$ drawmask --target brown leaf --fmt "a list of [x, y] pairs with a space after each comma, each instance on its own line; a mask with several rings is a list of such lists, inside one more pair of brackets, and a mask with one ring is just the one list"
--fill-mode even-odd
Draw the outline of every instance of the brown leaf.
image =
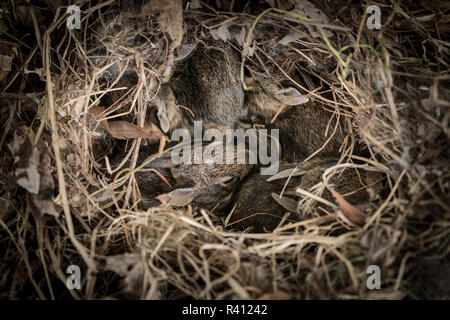
[[59, 212], [56, 210], [55, 205], [53, 201], [49, 199], [43, 199], [42, 200], [41, 195], [36, 195], [30, 194], [30, 198], [32, 206], [32, 210], [33, 209], [43, 216], [45, 214], [51, 215], [55, 217], [59, 217]]
[[11, 70], [11, 67], [13, 58], [12, 56], [0, 55], [0, 81], [3, 81]]
[[284, 208], [289, 211], [292, 212], [296, 212], [297, 210], [298, 203], [294, 200], [284, 196], [280, 197], [277, 193], [272, 193], [271, 195], [274, 200]]
[[197, 46], [197, 44], [195, 43], [189, 43], [181, 46], [177, 49], [177, 53], [175, 57], [174, 55], [174, 61], [182, 61], [191, 55], [191, 54], [195, 49]]
[[118, 121], [109, 121], [108, 124], [109, 129], [112, 136], [117, 139], [124, 139], [143, 138], [147, 138], [151, 140], [157, 141], [161, 139], [164, 135], [162, 133], [156, 125], [152, 125], [149, 127], [143, 128], [129, 122], [120, 120]]
[[220, 39], [225, 42], [229, 40], [231, 38], [230, 33], [228, 29], [228, 23], [223, 23], [220, 27], [215, 29], [211, 30], [211, 35], [213, 36], [214, 40], [216, 40]]
[[15, 159], [14, 164], [14, 178], [16, 183], [30, 193], [30, 204], [33, 211], [41, 215], [48, 214], [58, 217], [59, 213], [56, 209], [54, 203], [51, 198], [55, 189], [55, 185], [51, 170], [51, 159], [48, 152], [41, 152], [37, 146], [33, 145], [29, 137], [20, 135], [16, 132], [14, 135], [14, 139], [8, 146]]
[[201, 5], [199, 0], [192, 0], [190, 3], [190, 9], [194, 10], [195, 9], [199, 9], [203, 6]]
[[229, 29], [230, 34], [232, 39], [235, 39], [238, 43], [240, 46], [244, 46], [245, 41], [246, 31], [244, 27], [239, 27], [241, 28], [233, 28]]
[[[294, 0], [295, 8], [290, 11], [305, 17], [312, 19], [317, 23], [325, 25], [331, 25], [328, 16], [321, 10], [315, 6], [312, 2], [305, 0]], [[307, 26], [306, 27], [313, 38], [322, 37], [315, 27]], [[334, 35], [330, 31], [325, 29], [324, 32], [327, 37], [331, 37]], [[286, 16], [287, 20], [290, 20], [290, 17]]]
[[8, 146], [14, 158], [14, 172], [17, 184], [33, 194], [37, 194], [39, 191], [40, 176], [38, 170], [40, 151], [33, 145], [28, 137], [20, 135], [16, 133], [14, 135], [14, 139]]
[[185, 206], [191, 203], [195, 196], [195, 192], [196, 192], [195, 188], [179, 188], [174, 190], [167, 194], [162, 194], [157, 196], [156, 199], [157, 199], [162, 202], [162, 206], [169, 204], [175, 206]]
[[55, 186], [54, 179], [51, 170], [51, 160], [49, 152], [45, 152], [41, 154], [39, 167], [40, 181], [39, 194], [35, 195], [34, 194], [30, 195], [31, 202], [34, 206], [35, 211], [36, 211], [41, 215], [47, 214], [55, 217], [59, 217], [59, 212], [58, 212], [52, 199]]
[[[120, 120], [114, 121], [100, 120], [100, 126], [110, 134], [113, 138], [125, 140], [124, 139], [144, 138], [149, 139], [151, 143], [158, 141], [160, 142], [158, 155], [161, 155], [163, 151], [167, 141], [171, 141], [163, 133], [158, 126], [151, 121], [146, 121], [146, 127], [143, 128], [129, 122]], [[88, 113], [96, 119], [101, 118], [105, 110], [104, 106], [94, 106], [89, 109]], [[97, 133], [101, 133], [102, 130], [96, 129]]]
[[[15, 47], [15, 43], [8, 42], [6, 41], [0, 40], [0, 82], [1, 82], [6, 79], [6, 78], [8, 74], [12, 69], [12, 63], [17, 49]], [[6, 32], [6, 30], [2, 31], [0, 26], [0, 33], [2, 33]]]
[[158, 156], [159, 158], [162, 154], [164, 150], [166, 143], [168, 140], [168, 138], [167, 137], [163, 135], [160, 139], [160, 142], [158, 150]]
[[345, 218], [347, 219], [352, 223], [358, 226], [360, 226], [364, 225], [365, 221], [365, 216], [361, 210], [357, 207], [349, 203], [341, 194], [334, 190], [332, 192], [333, 197], [336, 199], [336, 202], [339, 206]]
[[180, 0], [167, 1], [163, 0], [150, 0], [143, 4], [142, 9], [142, 13], [146, 15], [149, 14], [158, 13], [159, 11], [158, 21], [161, 25], [169, 34], [174, 43], [175, 48], [182, 44], [183, 36], [183, 22], [182, 5], [182, 1]]
[[290, 295], [288, 293], [281, 291], [277, 291], [270, 293], [266, 293], [260, 296], [257, 300], [288, 300], [290, 299]]
[[298, 40], [303, 37], [304, 39], [304, 36], [299, 33], [295, 31], [291, 31], [281, 39], [278, 41], [277, 45], [280, 44], [285, 46], [292, 42], [294, 42]]

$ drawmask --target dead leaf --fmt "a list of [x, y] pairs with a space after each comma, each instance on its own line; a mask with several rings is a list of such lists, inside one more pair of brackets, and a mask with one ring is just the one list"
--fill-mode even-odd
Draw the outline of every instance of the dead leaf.
[[299, 40], [301, 38], [305, 38], [301, 34], [292, 30], [290, 32], [281, 39], [278, 41], [277, 45], [279, 45], [280, 44], [285, 46], [292, 42]]
[[274, 200], [280, 205], [287, 210], [291, 212], [297, 212], [298, 202], [294, 200], [284, 196], [280, 197], [277, 193], [272, 193], [271, 195]]
[[59, 218], [59, 212], [56, 210], [55, 205], [52, 199], [55, 187], [54, 179], [51, 170], [51, 158], [49, 152], [45, 152], [41, 154], [39, 166], [40, 181], [39, 194], [37, 195], [30, 195], [30, 201], [34, 204], [35, 208], [40, 215], [48, 214]]
[[237, 28], [234, 26], [231, 28], [229, 28], [230, 38], [236, 40], [239, 45], [243, 47], [245, 42], [246, 31], [245, 28], [241, 27]]
[[29, 137], [20, 135], [15, 132], [13, 141], [8, 146], [15, 159], [14, 164], [14, 174], [15, 182], [30, 193], [30, 203], [32, 210], [36, 213], [41, 215], [48, 214], [58, 217], [59, 213], [56, 208], [52, 199], [55, 188], [55, 185], [51, 170], [51, 158], [48, 152], [41, 152], [37, 146], [33, 145]]
[[[317, 23], [329, 26], [330, 22], [326, 14], [321, 10], [317, 8], [314, 4], [309, 1], [305, 0], [295, 0], [295, 7], [291, 11], [307, 18], [312, 19]], [[322, 37], [315, 27], [310, 26], [306, 26], [306, 27], [313, 38]], [[325, 35], [328, 37], [332, 37], [334, 35], [328, 30], [324, 30]], [[290, 17], [286, 17], [286, 19], [290, 20]]]
[[160, 138], [160, 142], [158, 150], [158, 157], [160, 157], [161, 156], [163, 152], [167, 141], [169, 141], [167, 137], [164, 135]]
[[[108, 187], [105, 189], [100, 191], [94, 195], [95, 200], [101, 203], [105, 203], [110, 201], [112, 200], [114, 195], [114, 190], [113, 192], [112, 187]], [[120, 197], [116, 199], [116, 200], [120, 200]]]
[[229, 40], [230, 40], [230, 33], [228, 30], [228, 25], [227, 23], [223, 23], [219, 28], [213, 29], [211, 30], [211, 34], [215, 41], [216, 40], [220, 39], [225, 42]]
[[156, 13], [159, 13], [158, 21], [161, 25], [167, 32], [170, 36], [174, 43], [175, 48], [182, 44], [183, 36], [183, 24], [182, 1], [180, 0], [167, 1], [161, 0], [150, 0], [142, 5], [142, 13], [145, 15]]
[[182, 61], [188, 58], [193, 52], [196, 48], [197, 47], [197, 43], [187, 43], [189, 44], [185, 44], [179, 47], [176, 56], [174, 57], [174, 61]]
[[8, 74], [11, 70], [12, 60], [13, 62], [13, 56], [4, 55], [0, 55], [0, 82], [1, 82], [6, 78]]
[[190, 3], [190, 4], [189, 8], [193, 10], [196, 9], [200, 9], [202, 7], [199, 0], [192, 0]]
[[[142, 138], [149, 139], [150, 143], [153, 143], [159, 141], [159, 150], [158, 155], [161, 156], [167, 141], [171, 141], [163, 133], [158, 126], [151, 121], [146, 121], [146, 127], [143, 128], [129, 122], [120, 120], [114, 121], [100, 120], [100, 126], [110, 134], [114, 138], [123, 140], [128, 139]], [[97, 120], [101, 117], [105, 110], [104, 106], [94, 106], [89, 109], [88, 113], [93, 119], [88, 118], [87, 122], [91, 125], [95, 124], [94, 118]], [[97, 129], [96, 132], [101, 134], [99, 140], [105, 139], [104, 134], [103, 136], [101, 130]]]
[[156, 198], [164, 204], [169, 204], [175, 206], [185, 206], [191, 203], [192, 201], [195, 197], [195, 192], [196, 192], [195, 188], [179, 188], [174, 190], [167, 194], [162, 194], [157, 196]]
[[39, 168], [40, 179], [39, 194], [35, 195], [31, 194], [30, 197], [30, 203], [34, 204], [35, 208], [33, 209], [42, 216], [46, 214], [51, 215], [55, 217], [59, 217], [59, 213], [55, 206], [55, 204], [52, 199], [54, 194], [55, 186], [54, 179], [52, 173], [51, 158], [49, 152], [43, 152], [40, 157]]
[[334, 190], [332, 192], [333, 197], [336, 199], [336, 202], [339, 206], [345, 218], [353, 224], [357, 225], [358, 226], [363, 226], [365, 222], [365, 218], [366, 218], [362, 211], [357, 207], [349, 203], [341, 194]]
[[260, 296], [257, 300], [288, 300], [291, 298], [289, 294], [285, 292], [281, 291], [277, 291], [270, 293], [266, 293]]
[[108, 124], [109, 129], [112, 136], [117, 139], [123, 139], [146, 138], [152, 141], [158, 141], [165, 136], [155, 124], [149, 123], [150, 125], [149, 127], [143, 128], [129, 122], [120, 120], [118, 121], [109, 121]]
[[15, 132], [13, 141], [7, 145], [14, 157], [14, 174], [16, 178], [16, 183], [32, 194], [37, 194], [39, 191], [40, 176], [38, 171], [39, 157], [40, 154], [38, 149], [33, 145], [28, 137], [19, 135]]
[[[4, 40], [0, 40], [0, 59], [5, 59], [6, 56], [7, 60], [0, 63], [0, 71], [11, 71], [11, 63], [10, 59], [12, 60], [17, 53], [17, 47], [18, 45], [16, 43]], [[2, 24], [0, 24], [0, 32], [5, 32], [8, 30], [2, 30]]]
[[56, 210], [55, 205], [53, 201], [49, 199], [43, 199], [42, 200], [41, 195], [36, 195], [30, 194], [30, 203], [32, 204], [32, 208], [33, 210], [38, 212], [42, 216], [46, 214], [51, 215], [55, 217], [59, 217], [60, 213]]

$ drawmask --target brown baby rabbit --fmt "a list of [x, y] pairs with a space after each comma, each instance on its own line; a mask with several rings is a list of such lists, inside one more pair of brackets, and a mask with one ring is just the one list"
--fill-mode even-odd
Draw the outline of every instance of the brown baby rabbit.
[[161, 128], [165, 132], [169, 132], [178, 127], [191, 128], [193, 120], [202, 120], [206, 126], [221, 126], [232, 127], [236, 121], [246, 116], [247, 112], [244, 108], [244, 92], [239, 75], [240, 62], [238, 53], [233, 51], [231, 47], [218, 42], [211, 42], [211, 48], [199, 45], [188, 59], [177, 65], [170, 81], [162, 85], [153, 103], [157, 108], [157, 115]]
[[[242, 182], [243, 178], [250, 172], [253, 167], [247, 160], [244, 164], [236, 163], [237, 153], [235, 153], [235, 160], [233, 164], [221, 163], [215, 163], [211, 161], [204, 161], [199, 164], [193, 163], [195, 150], [193, 147], [191, 155], [191, 164], [174, 162], [170, 155], [165, 155], [150, 162], [142, 171], [138, 171], [135, 175], [140, 191], [142, 198], [143, 208], [159, 205], [161, 197], [157, 197], [162, 194], [168, 194], [165, 198], [170, 205], [177, 206], [184, 206], [191, 203], [209, 210], [220, 210], [226, 207], [231, 200], [234, 193]], [[139, 164], [145, 159], [147, 155], [143, 149], [139, 156]], [[166, 179], [169, 185], [156, 173], [152, 171], [144, 170], [151, 168], [156, 170]], [[205, 151], [203, 146], [201, 152]]]
[[[258, 172], [249, 175], [244, 182], [236, 198], [236, 206], [230, 220], [229, 227], [243, 230], [247, 229], [251, 232], [270, 232], [278, 226], [287, 212], [292, 212], [287, 218], [288, 222], [301, 220], [304, 215], [302, 207], [298, 205], [299, 195], [296, 191], [297, 187], [308, 190], [322, 181], [322, 175], [326, 169], [335, 165], [337, 160], [322, 158], [309, 161], [297, 167], [290, 179], [280, 199], [279, 195], [285, 186], [288, 177], [296, 166], [289, 163], [280, 163], [280, 173], [269, 179], [265, 176], [261, 176]], [[334, 175], [328, 183], [334, 186], [335, 190], [346, 197], [344, 198], [354, 205], [368, 203], [369, 197], [366, 186], [379, 191], [382, 186], [380, 182], [383, 176], [378, 172], [369, 171], [347, 168], [340, 174]], [[322, 197], [330, 202], [334, 202], [332, 195], [328, 189], [324, 189]]]
[[[285, 194], [281, 204], [278, 196], [287, 180], [276, 180], [271, 182], [267, 182], [268, 176], [260, 175], [259, 171], [249, 175], [244, 181], [236, 197], [235, 201], [236, 205], [229, 222], [229, 226], [234, 229], [238, 229], [242, 230], [249, 229], [249, 231], [258, 233], [271, 231], [276, 228], [281, 221], [286, 212], [295, 212], [296, 208], [297, 202], [294, 198], [290, 198]], [[288, 188], [292, 189], [300, 184], [301, 178], [294, 177], [289, 181]], [[280, 170], [293, 169], [295, 165], [287, 163], [280, 163]]]
[[[310, 155], [324, 146], [322, 150], [318, 153], [319, 157], [337, 157], [339, 149], [344, 141], [345, 135], [342, 131], [343, 123], [343, 115], [338, 120], [335, 114], [326, 110], [318, 104], [303, 96], [294, 88], [282, 89], [275, 83], [265, 79], [259, 78], [247, 78], [247, 83], [252, 89], [246, 93], [246, 106], [251, 113], [261, 116], [265, 124], [268, 129], [278, 129], [283, 159], [289, 162], [295, 162], [303, 160]], [[280, 108], [283, 102], [288, 106], [279, 114], [274, 123], [271, 123], [271, 120]], [[337, 131], [332, 135], [333, 131], [338, 123]], [[326, 143], [331, 136], [333, 137]]]

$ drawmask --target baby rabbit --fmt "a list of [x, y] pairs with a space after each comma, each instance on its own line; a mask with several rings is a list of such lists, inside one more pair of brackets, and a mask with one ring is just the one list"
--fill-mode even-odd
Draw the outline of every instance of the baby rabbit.
[[[169, 185], [154, 171], [143, 170], [135, 173], [136, 180], [138, 184], [142, 198], [142, 208], [146, 208], [160, 204], [159, 195], [165, 194], [169, 197], [168, 203], [174, 206], [184, 206], [192, 203], [208, 210], [220, 210], [226, 207], [230, 202], [235, 191], [242, 182], [243, 178], [250, 172], [253, 166], [246, 161], [243, 164], [237, 163], [237, 153], [235, 152], [234, 164], [220, 163], [215, 163], [211, 161], [204, 161], [198, 165], [194, 163], [194, 153], [197, 149], [193, 149], [191, 155], [191, 163], [175, 163], [172, 159], [170, 155], [165, 155], [150, 162], [144, 169], [153, 169], [159, 172], [167, 181]], [[138, 163], [142, 163], [147, 155], [145, 148], [139, 155]], [[201, 152], [205, 151], [203, 146]]]
[[[290, 172], [294, 169], [295, 165], [288, 163], [280, 163], [280, 170], [287, 172], [286, 176], [281, 173], [275, 175], [286, 178], [278, 179], [267, 179], [267, 176], [261, 176], [257, 172], [250, 175], [246, 178], [236, 198], [236, 206], [230, 220], [230, 228], [248, 229], [252, 232], [270, 232], [278, 226], [287, 212], [293, 213], [287, 217], [287, 221], [299, 221], [304, 214], [298, 203], [299, 195], [296, 191], [297, 187], [308, 190], [322, 181], [322, 175], [326, 169], [336, 164], [337, 160], [321, 158], [307, 162], [297, 167], [285, 189], [281, 198], [279, 196], [285, 185]], [[334, 175], [329, 181], [341, 195], [345, 195], [345, 199], [354, 205], [368, 202], [369, 195], [366, 190], [365, 186], [369, 186], [373, 189], [380, 190], [382, 186], [380, 182], [382, 175], [376, 172], [346, 168], [341, 174]], [[334, 202], [330, 191], [326, 188], [321, 196], [330, 202]]]
[[159, 120], [161, 129], [165, 132], [169, 132], [178, 127], [191, 128], [194, 120], [203, 120], [205, 125], [232, 127], [236, 121], [246, 116], [247, 112], [244, 108], [244, 94], [239, 75], [240, 62], [238, 53], [233, 51], [231, 47], [218, 42], [210, 42], [213, 47], [209, 48], [199, 45], [188, 59], [176, 66], [172, 77], [168, 83], [162, 85], [153, 102], [157, 109], [157, 116]]
[[[339, 119], [331, 112], [326, 110], [316, 103], [301, 95], [296, 89], [292, 88], [282, 90], [273, 82], [260, 78], [247, 78], [247, 83], [252, 89], [246, 93], [246, 107], [252, 113], [262, 117], [265, 125], [269, 129], [278, 129], [283, 157], [283, 159], [289, 162], [295, 162], [303, 160], [310, 155], [324, 146], [318, 155], [321, 157], [336, 157], [339, 149], [344, 141], [345, 135], [342, 131], [343, 116]], [[272, 125], [271, 120], [279, 109], [284, 100], [286, 101], [287, 109], [280, 113]], [[330, 140], [326, 145], [325, 144], [332, 134], [333, 130], [339, 124], [338, 128]]]
[[[268, 176], [262, 176], [258, 171], [249, 175], [244, 181], [236, 197], [235, 201], [236, 205], [232, 214], [229, 224], [231, 228], [244, 230], [248, 229], [252, 232], [260, 233], [271, 231], [276, 228], [287, 211], [296, 212], [297, 201], [284, 195], [283, 204], [280, 204], [278, 195], [281, 191], [287, 180], [275, 180], [271, 182], [267, 182]], [[298, 177], [293, 177], [289, 182], [287, 187], [291, 189], [299, 185], [302, 179]], [[280, 163], [280, 170], [293, 169], [295, 165], [287, 163]]]

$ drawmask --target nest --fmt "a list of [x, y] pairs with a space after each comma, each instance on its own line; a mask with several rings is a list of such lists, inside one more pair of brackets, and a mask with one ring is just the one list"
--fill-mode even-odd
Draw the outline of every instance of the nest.
[[[262, 2], [257, 6], [224, 1], [175, 1], [171, 7], [154, 0], [140, 10], [119, 11], [124, 7], [112, 2], [79, 1], [82, 12], [81, 30], [66, 29], [67, 14], [47, 1], [49, 11], [20, 5], [2, 8], [0, 50], [3, 77], [0, 97], [9, 108], [2, 108], [0, 226], [2, 259], [0, 263], [0, 297], [4, 299], [90, 299], [129, 298], [154, 299], [368, 299], [449, 298], [450, 268], [448, 264], [450, 212], [449, 132], [448, 49], [448, 4], [438, 4], [425, 8], [415, 2], [381, 3], [382, 28], [367, 30], [365, 7], [340, 2], [276, 1]], [[261, 75], [287, 79], [305, 94], [345, 117], [350, 129], [346, 145], [341, 147], [340, 165], [332, 175], [366, 164], [384, 174], [384, 190], [373, 196], [372, 207], [359, 226], [346, 219], [345, 206], [338, 200], [327, 209], [312, 205], [320, 201], [326, 182], [305, 191], [299, 204], [309, 214], [304, 220], [275, 229], [274, 233], [254, 234], [235, 230], [209, 211], [191, 206], [182, 209], [160, 206], [144, 211], [137, 206], [140, 198], [134, 175], [141, 144], [151, 143], [152, 131], [138, 132], [132, 137], [117, 129], [116, 136], [126, 136], [122, 166], [110, 166], [107, 149], [98, 149], [101, 125], [122, 118], [140, 128], [145, 128], [149, 103], [172, 74], [174, 63], [184, 57], [192, 46], [212, 39], [226, 42], [242, 53], [244, 65]], [[68, 269], [72, 264], [81, 267], [81, 290], [67, 290]], [[381, 290], [369, 290], [367, 286], [368, 268], [373, 264], [381, 269]], [[370, 156], [353, 155], [355, 143], [362, 144]], [[302, 77], [290, 77], [294, 72]]]

